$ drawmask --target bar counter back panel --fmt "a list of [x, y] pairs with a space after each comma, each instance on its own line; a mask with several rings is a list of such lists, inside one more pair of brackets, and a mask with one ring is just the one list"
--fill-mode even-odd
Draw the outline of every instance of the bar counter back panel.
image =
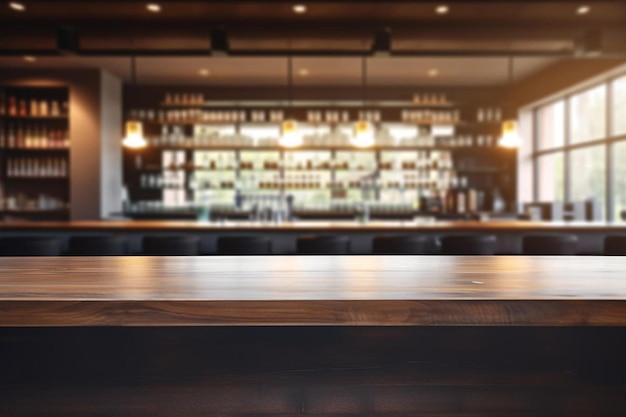
[[[102, 234], [120, 234], [128, 237], [130, 253], [135, 254], [141, 253], [141, 241], [143, 236], [151, 234], [179, 234], [184, 233], [200, 237], [200, 254], [213, 254], [217, 252], [217, 239], [222, 236], [259, 235], [270, 238], [272, 242], [272, 250], [274, 254], [296, 254], [296, 241], [299, 236], [307, 234], [338, 234], [350, 236], [352, 253], [359, 254], [372, 254], [372, 240], [377, 236], [390, 234], [423, 235], [438, 238], [444, 235], [473, 233], [494, 234], [497, 238], [497, 247], [496, 254], [522, 254], [522, 237], [531, 234], [572, 234], [578, 236], [578, 254], [591, 255], [603, 255], [604, 238], [610, 235], [626, 235], [626, 223], [613, 223], [587, 222], [575, 223], [504, 221], [490, 221], [486, 222], [470, 221], [421, 223], [409, 222], [371, 222], [364, 224], [353, 222], [299, 222], [278, 224], [242, 222], [234, 223], [207, 223], [188, 221], [75, 221], [71, 222], [10, 222], [0, 223], [0, 237], [20, 235], [50, 235], [63, 237], [66, 249], [68, 236]], [[431, 254], [438, 253], [438, 248], [431, 244], [426, 252]]]

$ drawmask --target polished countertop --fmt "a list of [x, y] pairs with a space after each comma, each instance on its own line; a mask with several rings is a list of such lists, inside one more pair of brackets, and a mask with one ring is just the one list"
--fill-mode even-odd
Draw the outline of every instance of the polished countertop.
[[108, 257], [0, 258], [0, 326], [128, 326], [351, 325], [400, 326], [408, 325], [533, 326], [626, 326], [626, 263], [622, 257], [516, 257], [380, 256], [238, 256], [216, 257]]
[[122, 220], [96, 220], [94, 221], [43, 221], [39, 222], [19, 221], [0, 222], [0, 232], [35, 230], [46, 231], [159, 231], [208, 231], [234, 231], [309, 232], [332, 231], [369, 232], [388, 231], [409, 232], [415, 230], [436, 232], [455, 231], [488, 231], [492, 232], [523, 231], [593, 231], [626, 232], [626, 222], [542, 222], [520, 221], [433, 221], [426, 220], [410, 221], [372, 221], [364, 224], [354, 221], [303, 221], [278, 223], [245, 221], [239, 222], [210, 222], [154, 220], [144, 221]]

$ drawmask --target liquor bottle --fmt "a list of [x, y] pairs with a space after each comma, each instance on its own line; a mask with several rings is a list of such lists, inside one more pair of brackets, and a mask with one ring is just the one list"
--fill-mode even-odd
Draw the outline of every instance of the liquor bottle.
[[466, 213], [467, 209], [467, 177], [461, 177], [459, 181], [459, 186], [456, 192], [456, 212], [460, 214]]
[[17, 99], [13, 96], [9, 97], [8, 115], [11, 116], [16, 116], [18, 115], [17, 104]]
[[19, 102], [19, 116], [28, 116], [28, 111], [26, 101], [25, 99], [21, 99]]
[[38, 116], [39, 114], [39, 109], [37, 100], [33, 99], [31, 99], [30, 102], [30, 116]]
[[24, 131], [21, 124], [19, 124], [16, 133], [16, 147], [19, 148], [25, 148]]
[[50, 158], [51, 159], [46, 159], [46, 163], [47, 169], [46, 168], [47, 176], [52, 177], [58, 177], [58, 166], [56, 162], [56, 159]]
[[450, 182], [450, 186], [447, 190], [445, 195], [444, 208], [444, 212], [449, 213], [456, 213], [457, 211], [456, 203], [457, 203], [457, 178], [452, 178]]
[[10, 148], [14, 148], [16, 145], [16, 139], [15, 132], [13, 124], [10, 124], [9, 127], [7, 134], [7, 147]]
[[477, 120], [478, 122], [482, 122], [485, 121], [485, 113], [483, 108], [479, 108], [477, 112]]
[[503, 212], [506, 208], [506, 203], [498, 187], [493, 190], [492, 199], [492, 208], [493, 212], [498, 213]]
[[27, 148], [31, 148], [32, 146], [32, 133], [29, 125], [27, 124], [23, 134], [24, 135], [23, 142], [23, 147]]
[[39, 105], [39, 116], [41, 116], [45, 117], [49, 116], [48, 102], [45, 100], [40, 100]]
[[495, 121], [500, 122], [502, 118], [502, 112], [500, 107], [496, 107], [494, 111], [494, 117]]
[[41, 147], [44, 148], [48, 148], [52, 147], [52, 145], [49, 140], [49, 131], [47, 126], [43, 125], [40, 131], [40, 139]]
[[39, 130], [39, 126], [37, 125], [31, 125], [30, 127], [29, 125], [30, 131], [30, 147], [33, 148], [39, 148], [41, 147], [40, 143]]
[[60, 113], [59, 102], [55, 100], [56, 101], [52, 101], [50, 107], [50, 115], [55, 117], [60, 116]]
[[6, 95], [4, 91], [0, 91], [0, 116], [3, 116], [7, 114], [7, 108]]
[[44, 141], [42, 138], [41, 134], [42, 130], [40, 125], [34, 125], [33, 130], [33, 147], [38, 148], [43, 148], [44, 146]]
[[493, 108], [490, 107], [486, 109], [485, 114], [485, 121], [488, 122], [492, 122], [494, 121], [494, 117]]
[[471, 187], [470, 187], [467, 192], [467, 201], [468, 211], [471, 213], [475, 213], [479, 211], [479, 207], [478, 194], [477, 190]]

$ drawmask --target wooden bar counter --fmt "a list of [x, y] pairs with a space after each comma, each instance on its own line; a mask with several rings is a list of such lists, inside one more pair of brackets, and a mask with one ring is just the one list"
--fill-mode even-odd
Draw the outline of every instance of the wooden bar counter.
[[185, 257], [0, 258], [0, 326], [79, 326], [298, 325], [480, 325], [537, 326], [626, 325], [626, 262], [620, 257], [471, 257], [393, 256], [284, 256], [252, 257]]
[[626, 409], [626, 264], [622, 257], [525, 257], [365, 256], [356, 255], [329, 257], [310, 256], [226, 257], [116, 257], [0, 258], [0, 416], [13, 417], [42, 415], [57, 417], [109, 416], [153, 417], [320, 416], [458, 417], [541, 416], [623, 416]]

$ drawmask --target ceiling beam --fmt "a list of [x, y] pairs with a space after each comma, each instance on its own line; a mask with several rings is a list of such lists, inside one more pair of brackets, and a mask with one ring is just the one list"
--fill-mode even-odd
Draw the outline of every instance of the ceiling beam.
[[[425, 50], [406, 50], [390, 53], [390, 57], [423, 57], [428, 56], [432, 57], [479, 56], [483, 57], [490, 56], [534, 56], [573, 57], [575, 50], [548, 51], [542, 50]], [[253, 50], [230, 50], [228, 55], [232, 57], [284, 57], [288, 56], [301, 57], [357, 57], [372, 56], [371, 50], [333, 50], [327, 49], [305, 50], [286, 50], [274, 49], [270, 50], [257, 49]], [[210, 56], [211, 49], [109, 49], [87, 50], [81, 49], [79, 56], [94, 57], [143, 56], [147, 57], [170, 56], [189, 57]], [[0, 51], [0, 56], [20, 56], [29, 55], [43, 57], [47, 56], [51, 57], [61, 55], [57, 50], [49, 49], [5, 49]], [[626, 58], [626, 54], [619, 56]], [[618, 57], [617, 54], [610, 57]], [[596, 57], [606, 55], [600, 54]]]

